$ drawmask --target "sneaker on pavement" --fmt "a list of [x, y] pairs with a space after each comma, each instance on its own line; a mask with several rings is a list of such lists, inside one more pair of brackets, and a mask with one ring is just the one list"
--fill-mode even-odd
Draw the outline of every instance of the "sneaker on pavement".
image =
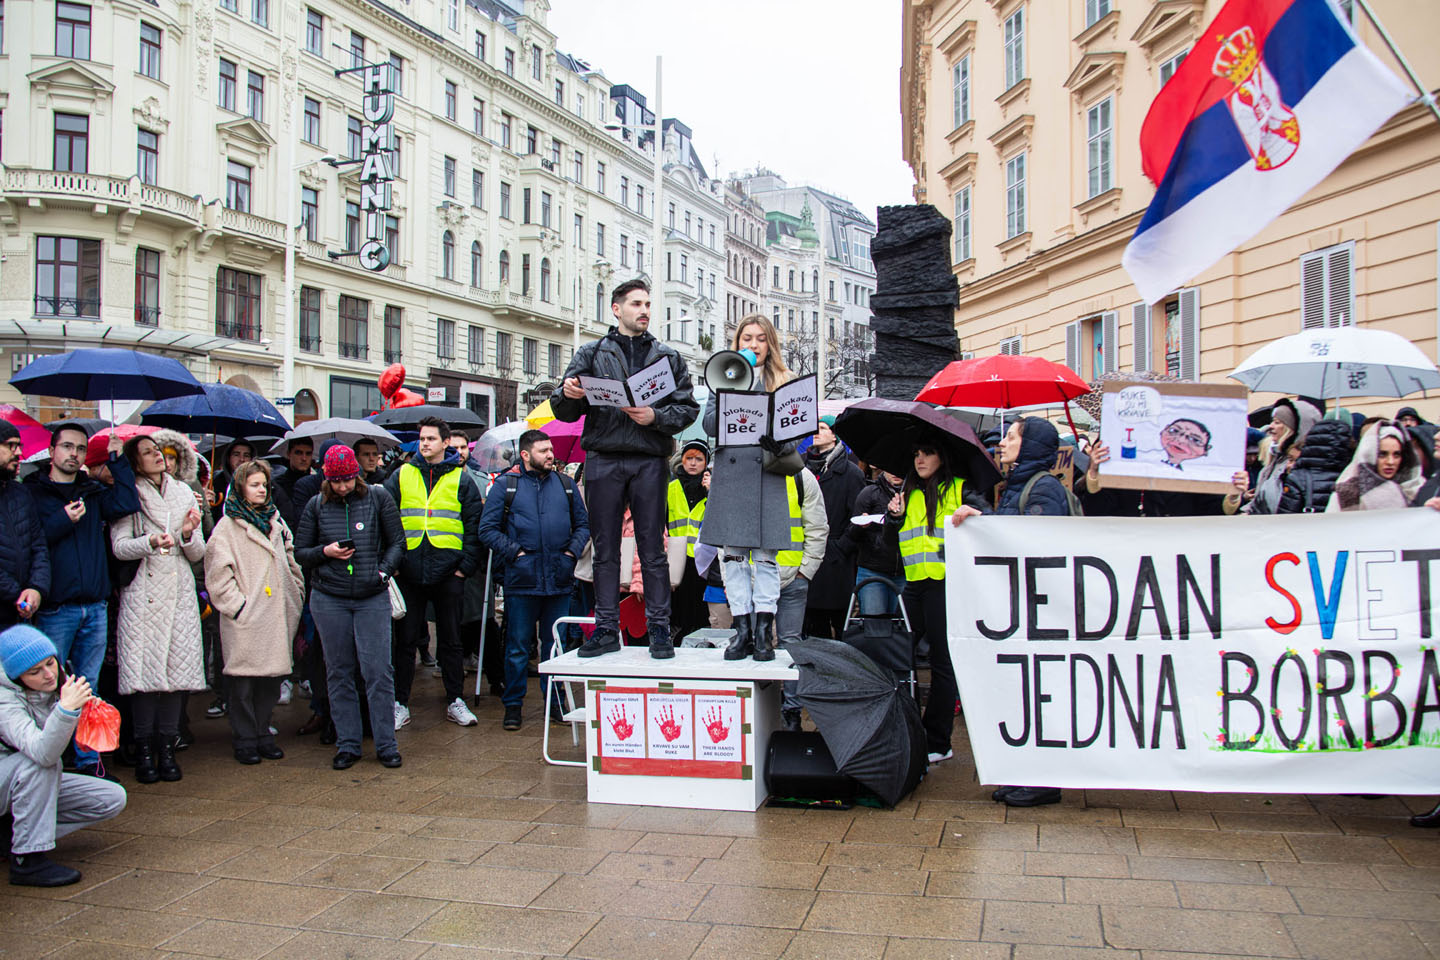
[[13, 885], [44, 887], [71, 885], [81, 880], [81, 872], [51, 861], [42, 851], [20, 855], [10, 854], [9, 882]]
[[293, 684], [288, 680], [282, 681], [278, 702], [279, 705], [287, 705], [291, 702], [293, 691]]
[[928, 762], [931, 764], [936, 764], [953, 758], [953, 749], [942, 752], [930, 752], [928, 755]]
[[396, 702], [394, 705], [394, 729], [398, 731], [403, 727], [409, 724], [411, 720], [411, 714], [407, 705]]
[[1003, 802], [1008, 806], [1017, 807], [1030, 807], [1058, 803], [1061, 799], [1061, 790], [1057, 788], [1034, 787], [1022, 786], [1009, 791], [1003, 798]]
[[468, 674], [474, 674], [478, 672], [479, 666], [478, 654], [471, 654], [464, 659], [464, 672]]
[[433, 667], [431, 674], [433, 678], [443, 678], [443, 669], [436, 665], [432, 665]]
[[516, 706], [506, 706], [504, 717], [502, 724], [503, 729], [507, 731], [515, 731], [520, 729], [522, 724], [521, 713], [522, 708], [516, 704]]
[[606, 629], [594, 631], [578, 650], [577, 655], [582, 658], [594, 657], [609, 653], [618, 652], [621, 648], [621, 642], [618, 633], [613, 630]]
[[474, 726], [479, 722], [462, 698], [457, 697], [446, 707], [446, 718], [450, 721], [462, 726]]
[[218, 718], [226, 716], [228, 708], [226, 702], [223, 698], [217, 697], [212, 702], [206, 709], [206, 716], [210, 718]]
[[301, 680], [297, 686], [297, 689], [300, 696], [305, 698], [309, 698], [313, 696], [311, 685], [308, 680]]
[[377, 755], [378, 762], [383, 766], [389, 768], [399, 768], [402, 764], [402, 757], [398, 751], [395, 751]]
[[428, 648], [419, 650], [419, 660], [421, 666], [434, 668], [437, 664], [437, 659], [429, 652]]

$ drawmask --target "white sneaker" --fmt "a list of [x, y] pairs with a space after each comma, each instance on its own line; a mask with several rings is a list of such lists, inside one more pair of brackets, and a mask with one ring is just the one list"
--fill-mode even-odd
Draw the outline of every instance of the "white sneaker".
[[293, 686], [290, 680], [282, 681], [278, 702], [279, 705], [288, 705], [292, 699]]
[[464, 659], [464, 669], [465, 673], [473, 674], [477, 672], [479, 667], [478, 654], [471, 654]]
[[472, 726], [478, 723], [477, 719], [461, 698], [457, 698], [446, 707], [446, 718], [450, 721], [462, 726]]
[[269, 733], [272, 737], [278, 735], [278, 730], [274, 725], [268, 726]]
[[953, 749], [942, 753], [932, 752], [928, 754], [928, 762], [931, 764], [936, 764], [953, 758]]
[[394, 727], [397, 731], [411, 722], [411, 715], [407, 706], [397, 702], [394, 705]]
[[309, 680], [301, 680], [297, 688], [300, 695], [305, 698], [309, 698], [313, 695]]

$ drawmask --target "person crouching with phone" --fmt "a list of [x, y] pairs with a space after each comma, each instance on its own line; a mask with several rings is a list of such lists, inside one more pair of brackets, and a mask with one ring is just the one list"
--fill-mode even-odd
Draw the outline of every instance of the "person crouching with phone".
[[89, 681], [82, 677], [63, 678], [55, 646], [44, 633], [27, 625], [15, 625], [0, 634], [0, 811], [14, 818], [9, 851], [10, 884], [47, 887], [73, 884], [81, 880], [81, 873], [47, 858], [59, 837], [117, 816], [126, 807], [126, 791], [118, 784], [102, 778], [63, 773], [61, 756], [75, 732], [82, 708], [92, 697]]
[[377, 760], [390, 769], [402, 765], [394, 727], [394, 681], [391, 663], [391, 605], [388, 582], [400, 566], [406, 551], [405, 535], [396, 503], [382, 486], [365, 484], [352, 448], [336, 444], [325, 455], [321, 493], [308, 501], [299, 520], [295, 552], [301, 566], [312, 571], [310, 607], [323, 645], [332, 718], [337, 732], [337, 750], [331, 766], [338, 771], [350, 768], [361, 758], [362, 722], [354, 676], [357, 666], [365, 684]]

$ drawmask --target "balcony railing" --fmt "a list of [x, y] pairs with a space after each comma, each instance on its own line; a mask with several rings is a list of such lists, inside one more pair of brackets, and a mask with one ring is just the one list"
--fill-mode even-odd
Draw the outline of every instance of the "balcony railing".
[[232, 339], [258, 342], [261, 338], [261, 327], [258, 321], [254, 322], [229, 322], [217, 319], [215, 335]]
[[136, 304], [135, 309], [135, 321], [136, 325], [143, 326], [158, 327], [161, 310], [158, 306], [145, 306], [140, 304]]
[[352, 343], [344, 341], [338, 343], [340, 356], [346, 358], [363, 360], [368, 359], [368, 343]]
[[36, 295], [34, 299], [35, 316], [73, 317], [99, 319], [101, 302], [99, 298], [77, 298]]
[[280, 244], [284, 243], [285, 224], [276, 221], [227, 207], [221, 209], [220, 221], [222, 228], [228, 229], [258, 237]]
[[32, 197], [51, 197], [57, 200], [115, 203], [130, 206], [134, 204], [192, 221], [199, 220], [200, 204], [196, 198], [157, 186], [141, 184], [138, 177], [125, 178], [59, 171], [6, 168], [0, 182], [0, 195], [22, 195]]
[[315, 335], [311, 336], [302, 334], [298, 337], [299, 343], [299, 350], [307, 352], [319, 352], [321, 348], [321, 339], [319, 335]]
[[384, 352], [384, 363], [389, 364], [403, 362], [403, 351], [399, 349], [387, 349]]

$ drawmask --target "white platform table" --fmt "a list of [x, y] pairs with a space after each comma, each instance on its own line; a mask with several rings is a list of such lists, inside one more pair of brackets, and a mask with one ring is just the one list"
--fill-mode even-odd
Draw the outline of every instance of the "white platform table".
[[760, 664], [752, 660], [725, 661], [719, 648], [676, 648], [674, 659], [654, 660], [643, 645], [584, 660], [573, 651], [540, 663], [539, 671], [557, 681], [584, 682], [586, 707], [587, 795], [590, 802], [754, 811], [766, 800], [765, 755], [771, 732], [779, 725], [781, 681], [799, 677], [788, 653], [778, 650], [774, 661]]

